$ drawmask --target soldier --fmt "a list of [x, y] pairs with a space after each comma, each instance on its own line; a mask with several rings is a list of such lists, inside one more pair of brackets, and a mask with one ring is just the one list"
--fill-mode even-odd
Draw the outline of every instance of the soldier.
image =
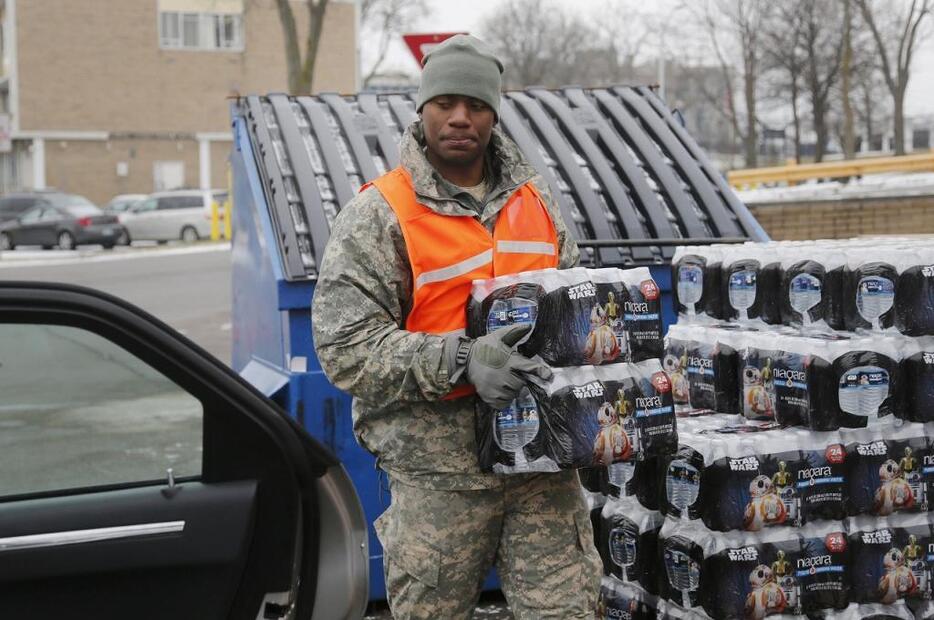
[[552, 372], [540, 361], [520, 356], [515, 347], [531, 326], [510, 326], [474, 340], [464, 337], [465, 307], [472, 280], [531, 269], [574, 266], [580, 257], [546, 184], [496, 125], [499, 111], [502, 65], [481, 40], [460, 34], [433, 49], [425, 58], [416, 107], [421, 117], [406, 130], [401, 142], [401, 166], [372, 182], [339, 212], [322, 262], [313, 305], [315, 345], [323, 369], [335, 385], [353, 395], [354, 432], [361, 445], [377, 457], [378, 466], [389, 475], [392, 503], [374, 525], [384, 549], [384, 568], [389, 605], [395, 618], [469, 618], [490, 567], [496, 565], [505, 595], [516, 618], [592, 618], [600, 581], [601, 564], [592, 543], [592, 527], [576, 471], [500, 476], [479, 471], [474, 423], [477, 397], [496, 409], [505, 409], [532, 375], [548, 379]]

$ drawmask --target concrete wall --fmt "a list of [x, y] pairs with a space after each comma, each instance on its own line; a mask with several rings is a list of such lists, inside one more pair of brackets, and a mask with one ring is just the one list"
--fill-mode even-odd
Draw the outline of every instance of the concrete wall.
[[750, 210], [770, 236], [776, 240], [796, 240], [826, 238], [846, 238], [865, 235], [908, 234], [934, 234], [934, 196], [916, 196], [901, 198], [884, 198], [838, 201], [800, 202], [784, 204], [750, 205]]

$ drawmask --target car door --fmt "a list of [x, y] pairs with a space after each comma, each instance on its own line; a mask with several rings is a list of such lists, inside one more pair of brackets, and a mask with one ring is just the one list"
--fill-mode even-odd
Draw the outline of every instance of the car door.
[[0, 517], [0, 618], [179, 619], [242, 618], [360, 618], [366, 605], [366, 522], [347, 474], [333, 456], [269, 401], [220, 362], [154, 318], [113, 297], [70, 285], [0, 282]]
[[176, 223], [178, 219], [180, 200], [180, 196], [160, 196], [156, 210], [157, 216], [156, 220], [158, 228], [158, 238], [164, 240], [174, 239], [178, 238]]
[[148, 197], [135, 206], [132, 212], [128, 214], [124, 221], [124, 225], [128, 230], [131, 238], [138, 240], [149, 240], [158, 239], [157, 234], [158, 228], [157, 224], [159, 215], [156, 210], [158, 205], [158, 199], [155, 197]]
[[36, 245], [40, 244], [40, 237], [39, 230], [41, 226], [42, 216], [45, 208], [41, 206], [36, 206], [23, 213], [18, 219], [18, 228], [12, 231], [12, 238], [15, 244], [20, 245]]
[[64, 220], [73, 219], [70, 215], [52, 206], [45, 206], [40, 216], [39, 221], [33, 226], [33, 232], [35, 239], [35, 243], [45, 246], [50, 246], [58, 243], [58, 232], [63, 228]]

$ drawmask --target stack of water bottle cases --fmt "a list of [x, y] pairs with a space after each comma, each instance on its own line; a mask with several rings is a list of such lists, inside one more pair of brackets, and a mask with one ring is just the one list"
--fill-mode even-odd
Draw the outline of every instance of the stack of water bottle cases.
[[667, 333], [663, 366], [669, 377], [678, 420], [679, 445], [672, 454], [591, 472], [587, 482], [599, 531], [597, 545], [609, 577], [604, 579], [601, 618], [712, 618], [739, 619], [795, 617], [854, 619], [933, 618], [934, 514], [930, 512], [934, 468], [934, 250], [911, 238], [684, 247], [675, 254], [672, 271], [679, 320]]

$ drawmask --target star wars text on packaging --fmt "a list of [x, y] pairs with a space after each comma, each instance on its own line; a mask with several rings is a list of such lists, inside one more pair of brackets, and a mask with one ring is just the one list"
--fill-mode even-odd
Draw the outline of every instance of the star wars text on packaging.
[[860, 603], [892, 604], [899, 600], [926, 600], [931, 598], [931, 572], [934, 561], [934, 536], [929, 514], [895, 515], [882, 520], [869, 517], [857, 517], [848, 521], [850, 554], [851, 600]]
[[604, 565], [609, 568], [609, 573], [626, 582], [637, 582], [649, 592], [657, 593], [656, 571], [657, 547], [658, 534], [664, 521], [664, 517], [661, 513], [643, 508], [633, 496], [622, 498], [611, 498], [603, 507], [599, 532], [598, 552], [605, 560]]
[[540, 355], [552, 367], [567, 367], [637, 361], [660, 357], [662, 348], [660, 291], [646, 267], [625, 270], [576, 268], [564, 270], [549, 269], [475, 281], [467, 307], [469, 337], [477, 337], [502, 326], [526, 322], [533, 313], [536, 326], [520, 348], [521, 353], [531, 356]]

